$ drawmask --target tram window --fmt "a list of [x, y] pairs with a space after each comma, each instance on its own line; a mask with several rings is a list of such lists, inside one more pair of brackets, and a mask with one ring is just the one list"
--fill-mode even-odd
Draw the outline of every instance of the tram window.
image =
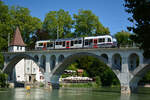
[[75, 41], [71, 41], [71, 46], [73, 46], [73, 42]]
[[101, 38], [100, 37], [99, 42], [102, 42], [104, 40]]
[[53, 47], [53, 42], [48, 42], [47, 45], [47, 47]]
[[79, 44], [83, 43], [82, 42], [82, 40], [79, 40]]
[[63, 42], [59, 42], [59, 45], [63, 44], [61, 43]]
[[89, 44], [90, 44], [94, 41], [92, 39], [89, 39]]
[[79, 41], [75, 40], [75, 44], [78, 44], [78, 42]]
[[108, 42], [111, 42], [111, 40], [112, 39], [108, 38]]
[[53, 42], [51, 42], [50, 45], [50, 47], [53, 47]]
[[65, 41], [63, 41], [63, 47], [65, 47]]
[[39, 43], [38, 46], [43, 46], [43, 43]]
[[85, 45], [88, 45], [88, 40], [85, 40]]
[[56, 42], [56, 45], [59, 45], [59, 42]]
[[47, 47], [50, 47], [50, 42], [47, 42]]
[[102, 38], [102, 42], [105, 42], [105, 38]]
[[93, 39], [90, 39], [91, 44], [93, 41]]

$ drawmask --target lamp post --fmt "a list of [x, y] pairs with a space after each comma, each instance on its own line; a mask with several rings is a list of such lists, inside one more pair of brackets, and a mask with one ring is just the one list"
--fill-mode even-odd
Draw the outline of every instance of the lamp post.
[[58, 34], [59, 30], [58, 32], [59, 26], [57, 24], [57, 39], [59, 39], [59, 32]]
[[8, 33], [8, 48], [10, 45], [10, 33]]

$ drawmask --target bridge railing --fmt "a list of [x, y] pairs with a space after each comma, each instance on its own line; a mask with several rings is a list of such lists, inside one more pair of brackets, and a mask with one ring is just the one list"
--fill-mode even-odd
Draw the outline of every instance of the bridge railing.
[[[138, 46], [133, 46], [133, 45], [119, 45], [118, 47], [113, 47], [113, 48], [139, 48]], [[31, 49], [32, 48], [26, 47], [25, 51], [35, 51], [36, 52], [36, 51], [41, 51], [44, 50], [41, 48], [41, 49], [34, 49], [34, 48]], [[71, 48], [71, 49], [96, 49], [91, 47], [91, 48]], [[1, 50], [1, 52], [0, 53], [10, 52], [8, 50]], [[49, 49], [49, 50], [66, 50], [66, 48], [63, 49]], [[111, 48], [111, 47], [107, 47], [107, 48]], [[104, 48], [103, 46], [102, 48]], [[105, 48], [106, 48], [106, 47]], [[47, 50], [47, 49], [46, 49]]]

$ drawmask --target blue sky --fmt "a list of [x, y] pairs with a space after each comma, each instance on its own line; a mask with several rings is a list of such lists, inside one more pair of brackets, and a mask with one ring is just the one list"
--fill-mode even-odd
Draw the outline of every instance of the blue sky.
[[118, 32], [122, 30], [126, 30], [127, 32], [127, 28], [125, 27], [132, 25], [127, 19], [129, 16], [129, 14], [125, 12], [125, 9], [123, 5], [124, 1], [125, 0], [1, 0], [6, 4], [10, 6], [14, 5], [16, 6], [20, 6], [28, 8], [31, 12], [31, 14], [32, 16], [40, 18], [43, 21], [45, 17], [46, 14], [50, 11], [55, 11], [60, 9], [64, 9], [65, 11], [69, 11], [70, 15], [77, 14], [79, 9], [90, 10], [97, 16], [98, 16], [100, 21], [104, 26], [109, 28], [111, 33], [112, 34], [116, 34], [114, 33]]

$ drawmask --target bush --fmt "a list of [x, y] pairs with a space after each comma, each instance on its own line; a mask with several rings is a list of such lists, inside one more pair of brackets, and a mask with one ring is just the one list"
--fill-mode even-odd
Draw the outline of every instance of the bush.
[[40, 87], [44, 87], [44, 84], [42, 83], [40, 83]]
[[4, 59], [1, 53], [0, 54], [0, 70], [2, 70], [3, 69]]
[[7, 87], [7, 78], [8, 78], [7, 74], [1, 73], [0, 74], [0, 87]]
[[94, 78], [97, 85], [100, 86], [101, 86], [101, 80], [99, 76], [97, 76]]

